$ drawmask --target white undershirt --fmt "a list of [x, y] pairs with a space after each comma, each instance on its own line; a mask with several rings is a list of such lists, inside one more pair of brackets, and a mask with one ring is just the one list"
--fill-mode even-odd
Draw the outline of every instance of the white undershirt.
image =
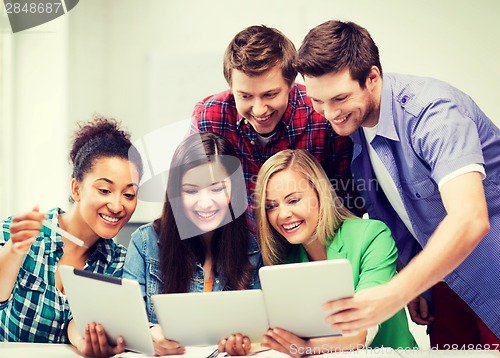
[[371, 142], [377, 133], [378, 125], [371, 128], [362, 127], [366, 138], [368, 151], [371, 163], [376, 177], [386, 196], [393, 208], [401, 219], [412, 235], [416, 238], [416, 235], [413, 229], [405, 208], [394, 181], [388, 171], [371, 145]]
[[[409, 218], [401, 198], [394, 181], [386, 168], [373, 148], [370, 144], [377, 132], [378, 124], [372, 128], [362, 127], [366, 138], [367, 146], [370, 159], [376, 177], [385, 194], [393, 208], [401, 219], [412, 235], [416, 238], [416, 235], [413, 229]], [[443, 177], [438, 184], [438, 188], [441, 189], [444, 184], [458, 176], [470, 172], [477, 172], [481, 173], [483, 180], [486, 176], [484, 168], [481, 164], [469, 164]]]

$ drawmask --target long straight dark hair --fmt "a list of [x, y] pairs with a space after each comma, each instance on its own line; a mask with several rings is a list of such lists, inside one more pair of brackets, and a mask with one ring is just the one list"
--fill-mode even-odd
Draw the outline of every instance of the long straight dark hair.
[[[161, 217], [155, 220], [153, 224], [159, 237], [160, 253], [160, 267], [162, 279], [161, 293], [179, 293], [191, 291], [193, 273], [196, 269], [197, 262], [203, 264], [205, 260], [205, 248], [199, 235], [189, 238], [182, 238], [179, 229], [188, 220], [185, 216], [182, 204], [179, 200], [169, 200], [169, 195], [172, 199], [181, 197], [181, 188], [182, 178], [187, 171], [200, 165], [208, 163], [222, 156], [233, 158], [232, 165], [223, 160], [219, 161], [224, 167], [229, 176], [235, 171], [234, 165], [235, 161], [239, 164], [234, 149], [228, 140], [222, 136], [214, 133], [195, 133], [184, 140], [177, 148], [172, 158], [167, 184], [165, 200]], [[246, 199], [243, 180], [243, 195], [241, 191], [241, 183], [236, 183], [231, 175], [231, 190], [229, 208], [233, 219], [223, 226], [216, 229], [211, 245], [214, 272], [220, 278], [223, 290], [233, 290], [248, 289], [254, 269], [248, 259], [249, 231], [245, 212], [235, 218], [232, 208], [236, 203]]]

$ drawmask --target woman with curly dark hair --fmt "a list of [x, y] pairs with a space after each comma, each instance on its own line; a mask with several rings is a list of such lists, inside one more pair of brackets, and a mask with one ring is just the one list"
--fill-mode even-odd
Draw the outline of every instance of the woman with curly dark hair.
[[[71, 182], [71, 208], [65, 212], [59, 207], [42, 214], [36, 205], [30, 212], [6, 219], [3, 223], [0, 238], [0, 341], [40, 342], [51, 343], [72, 343], [87, 356], [94, 356], [122, 351], [124, 346], [123, 342], [115, 347], [105, 345], [104, 352], [90, 344], [90, 337], [104, 337], [102, 327], [93, 324], [87, 326], [85, 338], [79, 337], [72, 320], [72, 316], [57, 269], [62, 263], [76, 268], [117, 277], [121, 276], [126, 252], [125, 248], [111, 240], [128, 221], [134, 212], [137, 204], [137, 191], [143, 169], [139, 153], [130, 141], [130, 135], [121, 129], [115, 119], [96, 117], [90, 121], [82, 123], [75, 133], [70, 154], [73, 170]], [[61, 235], [60, 228], [83, 241], [80, 245]]]

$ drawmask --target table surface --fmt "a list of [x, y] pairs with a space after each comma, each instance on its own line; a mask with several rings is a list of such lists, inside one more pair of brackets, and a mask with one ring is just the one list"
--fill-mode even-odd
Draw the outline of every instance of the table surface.
[[[459, 357], [469, 357], [496, 358], [500, 357], [500, 351], [462, 350], [442, 350], [438, 351], [432, 350], [393, 350], [389, 348], [379, 348], [381, 349], [363, 350], [343, 353], [325, 354], [318, 356], [313, 356], [323, 358], [344, 356], [369, 357], [373, 358], [380, 357], [420, 357], [424, 358], [429, 357], [448, 357], [452, 358]], [[53, 358], [68, 358], [81, 357], [72, 345], [60, 344], [18, 343], [4, 342], [0, 342], [0, 357], [5, 358], [26, 358], [30, 357]], [[214, 350], [215, 346], [208, 347], [187, 347], [185, 355], [179, 356], [168, 356], [171, 357], [182, 357], [186, 358], [197, 357], [207, 357]], [[287, 355], [274, 351], [264, 351], [255, 355], [259, 357], [287, 357]], [[121, 354], [116, 355], [115, 358], [134, 358], [147, 357], [149, 356], [131, 352], [126, 352]], [[226, 354], [220, 354], [219, 358], [224, 357]]]

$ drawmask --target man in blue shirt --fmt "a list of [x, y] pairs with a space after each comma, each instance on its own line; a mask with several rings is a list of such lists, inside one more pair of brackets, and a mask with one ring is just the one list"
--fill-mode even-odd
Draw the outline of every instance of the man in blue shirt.
[[[382, 74], [378, 49], [367, 30], [351, 22], [329, 21], [312, 29], [305, 38], [299, 50], [298, 69], [304, 78], [307, 94], [311, 99], [315, 110], [328, 120], [337, 134], [351, 137], [355, 146], [351, 167], [359, 189], [365, 199], [370, 217], [384, 221], [391, 229], [399, 251], [401, 270], [389, 283], [358, 292], [352, 298], [331, 302], [328, 307], [335, 312], [329, 323], [348, 332], [365, 328], [384, 321], [408, 303], [414, 321], [423, 324], [430, 323], [431, 347], [439, 349], [499, 349], [500, 325], [500, 182], [500, 131], [486, 116], [470, 97], [450, 85], [434, 79], [395, 74]], [[429, 313], [426, 299], [417, 296], [432, 287], [433, 316]]]

